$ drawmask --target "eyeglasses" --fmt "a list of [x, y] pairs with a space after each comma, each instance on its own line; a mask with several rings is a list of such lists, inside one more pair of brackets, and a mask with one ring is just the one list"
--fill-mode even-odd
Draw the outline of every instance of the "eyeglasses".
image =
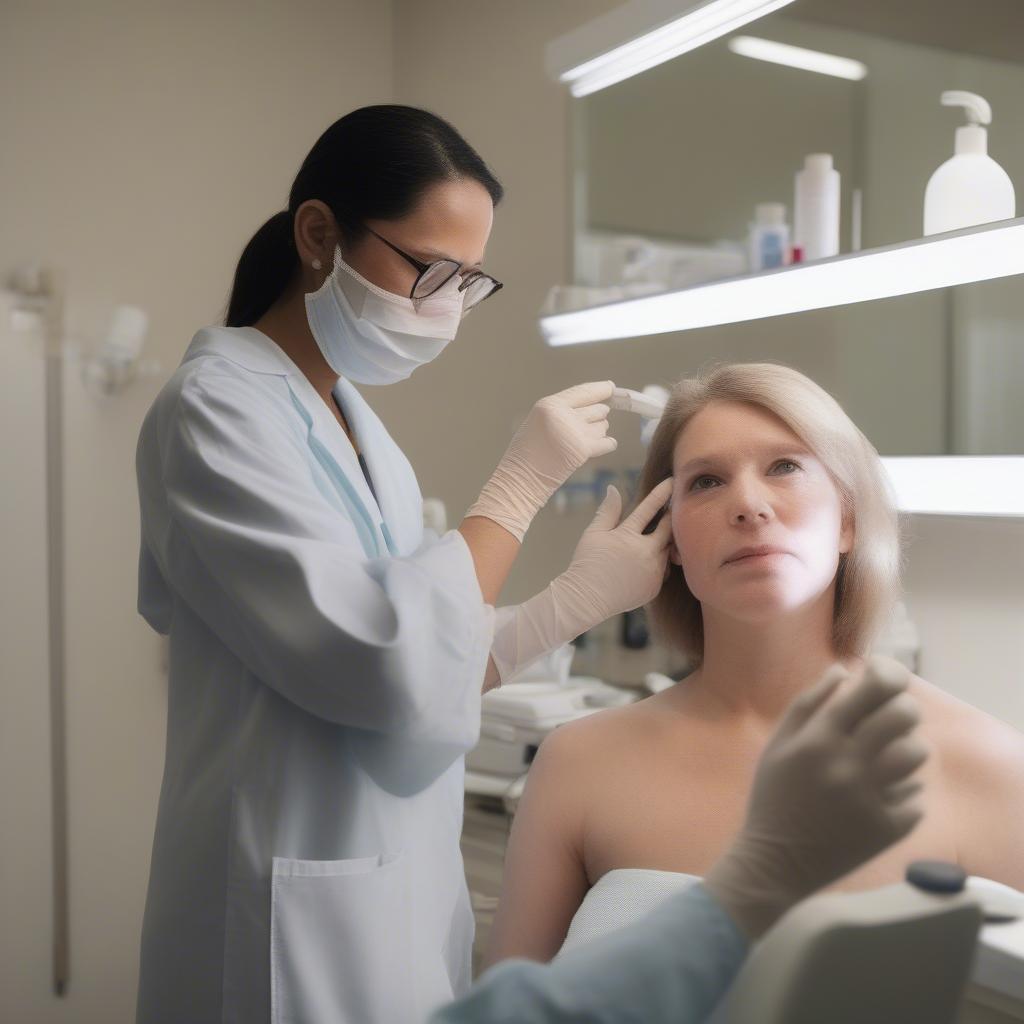
[[[435, 293], [461, 271], [463, 265], [451, 259], [443, 259], [425, 263], [408, 254], [364, 224], [367, 231], [403, 258], [418, 271], [418, 276], [410, 291], [410, 298], [414, 300], [423, 299]], [[465, 293], [462, 311], [467, 312], [502, 288], [503, 284], [481, 270], [473, 270], [466, 273], [458, 291]]]

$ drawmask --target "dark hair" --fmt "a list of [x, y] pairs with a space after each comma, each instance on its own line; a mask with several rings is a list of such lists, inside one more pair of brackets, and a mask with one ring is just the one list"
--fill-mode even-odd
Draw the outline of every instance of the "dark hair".
[[242, 252], [235, 275], [225, 323], [230, 327], [249, 326], [258, 320], [284, 292], [298, 264], [293, 231], [294, 215], [302, 203], [314, 198], [330, 207], [347, 242], [357, 241], [365, 232], [364, 221], [398, 219], [412, 212], [424, 192], [436, 182], [466, 178], [477, 181], [488, 191], [495, 206], [503, 196], [503, 188], [474, 149], [448, 122], [426, 111], [401, 105], [375, 105], [355, 110], [336, 121], [319, 138], [303, 162], [290, 191], [288, 208], [272, 217], [258, 230]]

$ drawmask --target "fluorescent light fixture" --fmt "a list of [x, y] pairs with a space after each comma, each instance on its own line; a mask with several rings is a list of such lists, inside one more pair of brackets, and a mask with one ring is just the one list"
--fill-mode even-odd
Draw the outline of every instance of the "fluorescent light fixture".
[[1024, 517], [1024, 457], [1008, 456], [954, 456], [950, 457], [885, 457], [882, 461], [894, 490], [898, 509], [905, 513], [965, 516]]
[[680, 13], [677, 0], [634, 0], [552, 43], [548, 51], [549, 68], [564, 82], [568, 83], [573, 96], [582, 97], [626, 79], [701, 46], [787, 5], [794, 0], [706, 0]]
[[540, 330], [551, 347], [696, 329], [891, 297], [1024, 273], [1024, 218], [1016, 218], [894, 245], [699, 285], [680, 290], [541, 317]]
[[738, 55], [804, 70], [855, 81], [863, 79], [868, 73], [867, 65], [857, 60], [751, 36], [738, 36], [729, 40], [728, 46], [731, 51]]

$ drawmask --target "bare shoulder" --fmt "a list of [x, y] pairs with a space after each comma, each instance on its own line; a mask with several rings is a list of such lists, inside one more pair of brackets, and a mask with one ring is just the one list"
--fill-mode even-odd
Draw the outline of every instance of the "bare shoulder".
[[949, 810], [959, 864], [971, 875], [980, 875], [1024, 890], [1024, 865], [1019, 854], [1024, 845], [1024, 734], [998, 719], [914, 676], [909, 691], [919, 698], [923, 711], [923, 729], [934, 748]]
[[633, 748], [633, 741], [657, 728], [657, 716], [653, 714], [652, 697], [621, 707], [601, 710], [560, 726], [544, 739], [539, 752], [550, 762], [556, 760], [563, 765], [580, 761], [592, 762], [613, 757], [616, 751]]
[[545, 738], [535, 762], [543, 774], [558, 773], [561, 778], [567, 779], [583, 775], [594, 780], [622, 770], [643, 751], [650, 750], [651, 743], [658, 730], [663, 729], [662, 717], [654, 709], [654, 697], [646, 697], [622, 708], [610, 708], [559, 726]]
[[958, 790], [989, 792], [995, 782], [1004, 793], [1008, 787], [1017, 789], [1024, 796], [1024, 735], [1007, 723], [942, 690], [918, 676], [911, 676], [910, 691], [918, 700], [922, 709], [924, 730], [932, 742], [947, 784]]
[[622, 708], [602, 710], [557, 727], [543, 739], [529, 769], [522, 804], [516, 815], [519, 820], [525, 807], [532, 814], [541, 806], [545, 819], [575, 844], [581, 841], [583, 823], [593, 807], [603, 805], [622, 774], [629, 751], [637, 746], [635, 739], [638, 715], [631, 712], [635, 704]]

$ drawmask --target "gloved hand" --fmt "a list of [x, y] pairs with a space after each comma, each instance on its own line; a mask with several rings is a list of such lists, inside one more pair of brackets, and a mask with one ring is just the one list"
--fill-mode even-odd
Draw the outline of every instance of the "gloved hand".
[[794, 700], [761, 757], [750, 796], [745, 823], [731, 848], [706, 876], [705, 884], [743, 930], [756, 939], [795, 903], [852, 870], [908, 834], [921, 819], [921, 782], [911, 777], [928, 757], [928, 747], [915, 731], [920, 719], [915, 700], [907, 693], [908, 670], [890, 659], [872, 656], [860, 678], [854, 681], [842, 666], [833, 666], [817, 684]]
[[671, 478], [656, 486], [620, 524], [622, 500], [616, 488], [610, 487], [590, 526], [585, 530], [575, 550], [570, 566], [541, 592], [519, 606], [498, 609], [491, 655], [502, 681], [507, 680], [539, 658], [614, 615], [644, 605], [656, 596], [665, 580], [672, 519], [666, 514], [650, 534], [641, 532], [666, 503], [672, 492]]
[[614, 451], [618, 441], [607, 436], [609, 406], [605, 403], [614, 390], [614, 382], [604, 381], [578, 385], [538, 401], [516, 433], [495, 471], [466, 516], [483, 516], [501, 525], [521, 542], [533, 518], [571, 474], [591, 458]]

